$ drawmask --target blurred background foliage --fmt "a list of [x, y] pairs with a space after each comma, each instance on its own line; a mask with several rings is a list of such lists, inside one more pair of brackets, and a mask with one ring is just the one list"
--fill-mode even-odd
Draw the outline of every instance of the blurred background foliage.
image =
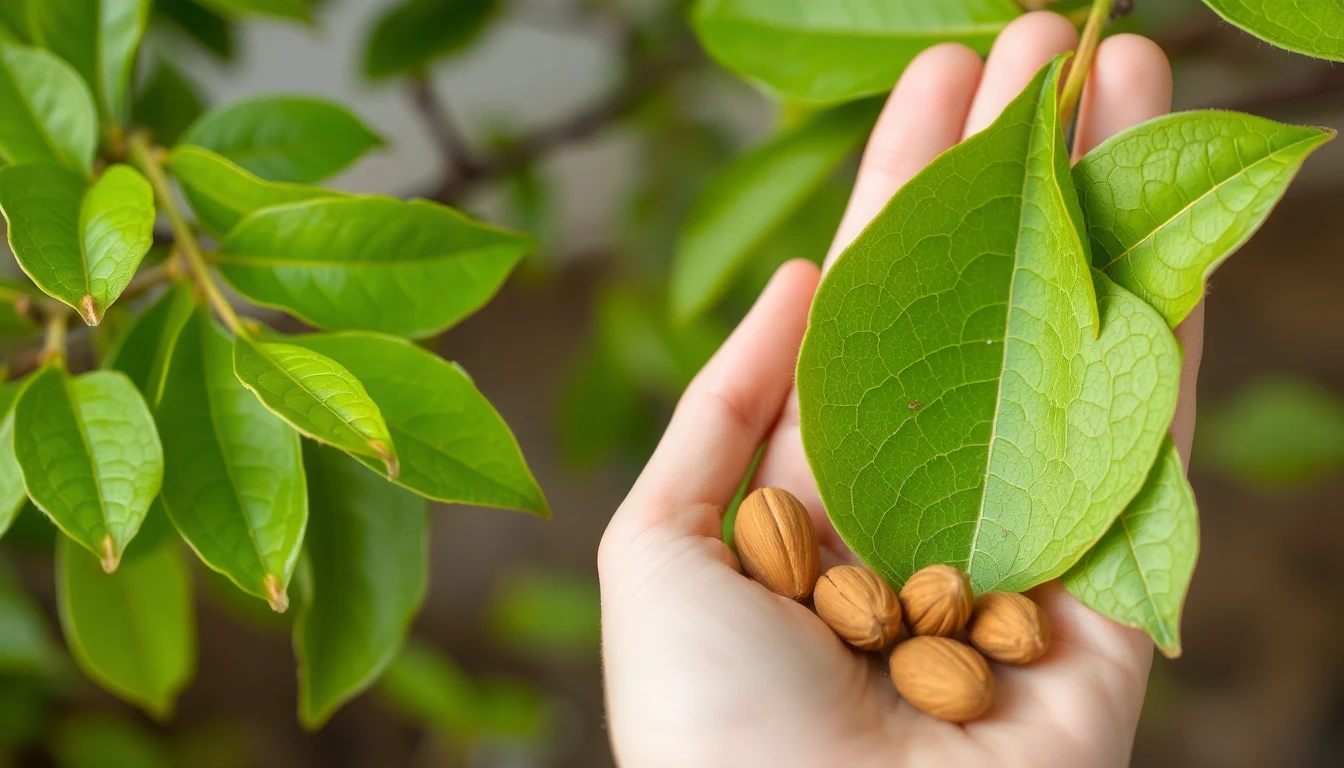
[[[534, 234], [542, 244], [494, 304], [433, 345], [468, 366], [514, 428], [555, 509], [552, 522], [463, 508], [436, 509], [433, 523], [431, 587], [413, 639], [374, 689], [313, 735], [296, 725], [287, 615], [278, 617], [199, 567], [200, 671], [173, 718], [155, 723], [84, 681], [57, 640], [50, 561], [52, 529], [32, 507], [24, 510], [0, 545], [0, 765], [129, 768], [168, 766], [609, 766], [600, 690], [595, 552], [602, 528], [652, 449], [678, 395], [783, 260], [824, 257], [855, 171], [863, 130], [817, 132], [808, 108], [772, 102], [708, 61], [690, 32], [684, 0], [158, 0], [141, 66], [135, 113], [169, 143], [208, 105], [263, 91], [315, 92], [347, 103], [390, 139], [390, 147], [337, 180], [345, 189], [434, 198]], [[1203, 555], [1187, 606], [1185, 658], [1155, 667], [1134, 762], [1142, 766], [1327, 766], [1344, 760], [1344, 563], [1336, 554], [1344, 526], [1344, 239], [1344, 142], [1323, 149], [1262, 233], [1212, 281], [1193, 479], [1203, 509]], [[1344, 127], [1344, 69], [1279, 52], [1217, 21], [1197, 0], [1136, 0], [1134, 13], [1115, 27], [1156, 38], [1175, 62], [1178, 108], [1225, 107], [1298, 122]], [[749, 195], [736, 199], [741, 221], [704, 221], [696, 201], [734, 194], [734, 175], [753, 164], [797, 178], [798, 167], [750, 152], [778, 134], [815, 150], [808, 183], [784, 208]], [[735, 246], [710, 300], [691, 311], [674, 312], [676, 254], [716, 227], [755, 227]], [[115, 311], [86, 345], [97, 350], [118, 327]], [[22, 318], [0, 316], [0, 328], [23, 335]], [[0, 22], [15, 7], [0, 0]]]

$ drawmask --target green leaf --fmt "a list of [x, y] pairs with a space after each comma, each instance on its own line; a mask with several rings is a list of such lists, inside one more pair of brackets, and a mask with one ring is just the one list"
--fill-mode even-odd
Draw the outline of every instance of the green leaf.
[[1013, 0], [858, 0], [846, 2], [774, 2], [770, 0], [699, 0], [693, 12], [693, 24], [703, 46], [720, 64], [788, 98], [809, 102], [846, 101], [889, 91], [907, 65], [919, 52], [939, 42], [959, 42], [985, 54], [1000, 31], [1022, 11]]
[[379, 685], [380, 696], [385, 703], [408, 719], [428, 724], [440, 732], [461, 739], [468, 739], [480, 731], [481, 693], [478, 686], [458, 664], [423, 641], [412, 639], [385, 671]]
[[214, 8], [226, 16], [267, 16], [276, 18], [289, 19], [307, 23], [312, 21], [311, 11], [305, 0], [197, 0], [204, 5]]
[[153, 553], [126, 562], [115, 574], [103, 574], [98, 560], [63, 537], [57, 545], [57, 598], [61, 623], [69, 649], [82, 670], [99, 685], [163, 721], [172, 713], [177, 696], [194, 674], [196, 650], [195, 625], [189, 570], [178, 546], [166, 546]]
[[1226, 20], [1245, 31], [1281, 48], [1314, 57], [1344, 62], [1344, 6], [1336, 0], [1203, 0], [1206, 4]]
[[41, 0], [31, 4], [30, 12], [34, 42], [62, 57], [78, 71], [94, 94], [104, 116], [113, 124], [124, 123], [127, 111], [129, 90], [137, 51], [147, 25], [150, 8], [150, 0]]
[[164, 470], [163, 452], [149, 409], [129, 378], [116, 371], [101, 371], [70, 378], [60, 366], [48, 366], [29, 380], [14, 410], [14, 450], [30, 498], [66, 535], [99, 557], [107, 573], [115, 571], [126, 547], [135, 536], [161, 484]]
[[166, 470], [161, 499], [176, 528], [208, 566], [228, 577], [247, 593], [266, 599], [276, 611], [283, 612], [289, 603], [286, 591], [298, 559], [308, 515], [307, 501], [299, 436], [265, 408], [233, 374], [232, 342], [202, 309], [191, 316], [175, 344], [156, 411], [165, 450]]
[[159, 16], [171, 23], [206, 49], [224, 61], [231, 61], [234, 56], [234, 24], [213, 11], [190, 0], [154, 0], [154, 10]]
[[104, 360], [103, 367], [124, 372], [142, 393], [151, 407], [157, 405], [171, 352], [183, 328], [195, 310], [196, 304], [191, 287], [185, 284], [177, 284], [163, 294], [137, 317], [113, 343]]
[[631, 381], [627, 379], [610, 354], [597, 344], [577, 356], [561, 390], [559, 421], [560, 450], [567, 463], [578, 469], [590, 469], [619, 452], [631, 453], [646, 459], [656, 441], [652, 426], [654, 419], [652, 410]]
[[797, 373], [803, 445], [831, 521], [857, 556], [896, 585], [927, 563], [948, 563], [967, 569], [976, 590], [1020, 591], [1060, 575], [1102, 536], [1142, 486], [1172, 419], [1182, 361], [1178, 344], [1158, 312], [1088, 267], [1088, 254], [1057, 109], [1056, 90], [1062, 59], [1046, 67], [990, 128], [944, 154], [904, 187], [830, 270], [816, 295]]
[[677, 247], [672, 268], [670, 305], [675, 322], [685, 323], [711, 307], [724, 293], [762, 243], [790, 217], [870, 131], [881, 103], [865, 101], [817, 114], [789, 128], [724, 168], [708, 183], [691, 214]]
[[1062, 579], [1063, 586], [1083, 603], [1112, 620], [1147, 632], [1168, 659], [1181, 656], [1179, 625], [1182, 608], [1198, 554], [1198, 510], [1174, 443], [1168, 438], [1142, 490], [1103, 537]]
[[1324, 481], [1344, 471], [1344, 401], [1338, 393], [1316, 382], [1291, 375], [1276, 374], [1263, 376], [1245, 385], [1227, 402], [1202, 412], [1197, 437], [1197, 455], [1241, 483], [1270, 490], [1300, 487]]
[[6, 33], [10, 35], [13, 41], [24, 43], [31, 42], [31, 29], [29, 4], [32, 0], [0, 0], [0, 39], [4, 39]]
[[369, 330], [413, 337], [431, 336], [457, 323], [487, 303], [533, 243], [527, 237], [478, 223], [451, 209], [424, 201], [406, 202], [378, 196], [342, 199], [321, 199], [258, 210], [233, 229], [221, 244], [219, 270], [237, 291], [254, 302], [287, 311], [314, 325], [335, 330]]
[[312, 350], [285, 343], [260, 341], [239, 337], [234, 343], [234, 367], [237, 377], [267, 408], [306, 436], [351, 453], [379, 459], [390, 477], [397, 477], [398, 465], [396, 451], [381, 412], [358, 379], [337, 362]]
[[157, 144], [170, 145], [176, 142], [191, 124], [199, 118], [205, 109], [205, 103], [196, 85], [183, 73], [166, 59], [160, 59], [148, 81], [144, 84], [136, 98], [132, 110], [135, 124], [151, 130]]
[[40, 676], [50, 673], [58, 662], [59, 654], [40, 607], [7, 571], [0, 570], [0, 674]]
[[181, 142], [212, 150], [264, 179], [281, 182], [315, 183], [344, 170], [369, 150], [383, 145], [383, 140], [354, 115], [341, 106], [327, 101], [299, 96], [269, 95], [238, 101], [207, 114], [187, 131]]
[[14, 407], [27, 381], [18, 381], [0, 385], [0, 536], [3, 536], [12, 524], [28, 498], [21, 471], [14, 453]]
[[188, 145], [179, 147], [172, 152], [168, 164], [202, 225], [217, 237], [224, 237], [246, 216], [259, 209], [287, 203], [323, 198], [346, 197], [344, 193], [312, 186], [265, 181], [210, 150]]
[[437, 60], [462, 51], [477, 39], [501, 5], [497, 0], [406, 0], [385, 12], [377, 21], [365, 46], [364, 71], [370, 79], [380, 79], [423, 69]]
[[73, 171], [45, 163], [31, 163], [0, 168], [0, 209], [9, 222], [9, 243], [21, 267], [43, 291], [75, 309], [88, 325], [98, 325], [104, 313], [128, 285], [153, 242], [154, 206], [152, 187], [139, 172], [126, 165], [111, 165], [91, 187]]
[[428, 537], [425, 500], [390, 484], [345, 455], [329, 448], [306, 444], [305, 461], [313, 521], [305, 548], [312, 568], [311, 595], [301, 608], [295, 625], [294, 644], [299, 663], [299, 717], [310, 730], [322, 726], [340, 706], [369, 687], [397, 655], [424, 597], [428, 579]]
[[158, 742], [152, 734], [133, 721], [105, 713], [90, 712], [79, 714], [61, 726], [53, 741], [58, 768], [171, 768], [172, 764], [166, 748]]
[[1309, 153], [1335, 136], [1333, 130], [1285, 125], [1254, 116], [1230, 112], [1198, 111], [1167, 115], [1122, 132], [1097, 147], [1075, 166], [1073, 174], [1089, 229], [1095, 266], [1160, 311], [1174, 328], [1202, 298], [1208, 276], [1255, 233], [1283, 195]]
[[[403, 339], [373, 333], [349, 332], [333, 334], [288, 337], [287, 342], [316, 351], [338, 362], [359, 379], [380, 408], [399, 454], [401, 471], [395, 482], [433, 500], [530, 511], [545, 517], [551, 512], [508, 427], [462, 369]], [[356, 457], [367, 466], [382, 471], [381, 462], [365, 457]]]
[[0, 165], [40, 161], [48, 161], [61, 164], [86, 176], [90, 174], [97, 140], [97, 114], [91, 93], [71, 66], [49, 52], [0, 41], [0, 113], [5, 116], [0, 122]]

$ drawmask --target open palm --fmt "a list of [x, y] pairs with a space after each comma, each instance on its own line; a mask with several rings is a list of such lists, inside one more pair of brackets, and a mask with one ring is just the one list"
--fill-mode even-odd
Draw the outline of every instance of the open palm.
[[[733, 335], [687, 390], [653, 459], [610, 524], [599, 553], [608, 708], [613, 745], [620, 764], [633, 768], [649, 766], [1106, 766], [1127, 764], [1153, 651], [1148, 637], [1093, 614], [1053, 583], [1031, 595], [1046, 607], [1055, 629], [1051, 652], [1029, 668], [999, 668], [997, 701], [986, 718], [964, 725], [947, 724], [922, 714], [898, 696], [885, 673], [885, 659], [851, 652], [808, 608], [770, 593], [741, 575], [736, 558], [718, 537], [722, 515], [759, 445], [767, 445], [753, 485], [786, 487], [809, 506], [822, 541], [823, 567], [854, 560], [827, 520], [802, 451], [791, 375], [819, 274], [812, 264], [797, 261], [783, 267]], [[901, 186], [939, 154], [988, 125], [1050, 58], [1078, 44], [1073, 26], [1059, 16], [1038, 12], [1015, 21], [1001, 35], [985, 64], [969, 49], [949, 44], [928, 50], [909, 66], [875, 129], [831, 257], [846, 247]], [[1170, 72], [1161, 50], [1141, 37], [1117, 36], [1102, 44], [1081, 106], [1077, 146], [1085, 151], [1113, 133], [1161, 114], [1170, 107]], [[1188, 357], [1174, 433], [1186, 456], [1193, 431], [1193, 396], [1202, 327], [1202, 306], [1178, 331]]]

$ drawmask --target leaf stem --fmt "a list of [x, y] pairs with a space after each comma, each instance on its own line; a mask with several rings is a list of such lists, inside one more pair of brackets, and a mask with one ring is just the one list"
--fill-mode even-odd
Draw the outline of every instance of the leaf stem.
[[1071, 121], [1078, 105], [1103, 32], [1111, 17], [1112, 8], [1115, 0], [1094, 0], [1075, 56], [1061, 94], [1059, 110], [1062, 122], [1067, 126]]
[[177, 206], [159, 157], [160, 150], [150, 146], [142, 134], [133, 134], [128, 139], [129, 155], [134, 162], [141, 167], [154, 189], [158, 204], [168, 218], [173, 231], [177, 249], [184, 257], [198, 287], [203, 291], [214, 311], [231, 331], [238, 335], [248, 335], [247, 330], [210, 272], [202, 254], [193, 229]]
[[42, 366], [55, 362], [64, 362], [66, 355], [68, 322], [70, 311], [63, 305], [53, 304], [46, 310], [45, 335], [44, 343], [38, 358], [38, 365]]

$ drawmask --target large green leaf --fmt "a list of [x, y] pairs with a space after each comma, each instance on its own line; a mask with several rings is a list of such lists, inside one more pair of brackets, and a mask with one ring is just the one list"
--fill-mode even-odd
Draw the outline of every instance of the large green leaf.
[[113, 123], [124, 123], [128, 105], [127, 97], [139, 44], [146, 27], [151, 4], [149, 0], [41, 0], [30, 4], [31, 25], [35, 42], [62, 57], [78, 71], [94, 94], [103, 114]]
[[1344, 61], [1344, 5], [1337, 0], [1203, 0], [1206, 4], [1229, 22], [1254, 35], [1284, 49], [1319, 58]]
[[1334, 136], [1333, 130], [1285, 125], [1243, 113], [1196, 111], [1165, 116], [1119, 133], [1092, 151], [1076, 165], [1073, 174], [1089, 228], [1094, 266], [1159, 310], [1174, 328], [1202, 298], [1208, 276], [1259, 229], [1309, 154]]
[[0, 39], [3, 39], [5, 34], [9, 34], [13, 40], [26, 43], [31, 41], [31, 25], [29, 11], [30, 0], [0, 0]]
[[146, 710], [157, 719], [167, 719], [174, 707], [177, 696], [194, 674], [196, 655], [195, 625], [190, 572], [178, 546], [165, 546], [153, 553], [128, 561], [115, 574], [103, 574], [97, 559], [63, 537], [57, 545], [57, 595], [61, 623], [69, 649], [83, 671], [104, 688]]
[[0, 209], [9, 222], [9, 243], [21, 267], [43, 291], [74, 308], [88, 325], [97, 325], [108, 307], [120, 296], [153, 243], [154, 205], [151, 186], [137, 170], [125, 165], [113, 165], [91, 186], [73, 171], [48, 163], [29, 163], [0, 169]]
[[18, 381], [0, 385], [0, 536], [4, 535], [19, 513], [28, 497], [23, 481], [22, 473], [14, 453], [14, 406], [27, 381]]
[[163, 479], [164, 456], [150, 411], [129, 377], [114, 371], [97, 371], [71, 379], [60, 366], [49, 366], [30, 379], [14, 409], [14, 450], [30, 498], [66, 535], [99, 557], [105, 571], [114, 572], [128, 543], [134, 538]]
[[680, 323], [698, 316], [721, 297], [755, 251], [816, 190], [871, 129], [881, 103], [865, 101], [820, 113], [792, 126], [724, 168], [707, 185], [691, 213], [676, 249], [670, 282], [672, 315]]
[[213, 234], [220, 237], [226, 235], [248, 214], [265, 207], [327, 197], [346, 197], [344, 193], [312, 186], [265, 181], [218, 154], [200, 147], [185, 145], [173, 150], [167, 165], [178, 182], [202, 225]]
[[699, 0], [693, 12], [694, 27], [707, 51], [724, 66], [787, 97], [808, 102], [830, 102], [847, 100], [889, 91], [911, 60], [924, 49], [941, 42], [961, 42], [984, 54], [1006, 24], [1022, 13], [1014, 0], [850, 0], [841, 3], [834, 0]]
[[897, 585], [930, 562], [966, 568], [976, 589], [1019, 591], [1062, 574], [1103, 535], [1143, 484], [1173, 416], [1182, 361], [1178, 345], [1159, 313], [1091, 268], [1057, 108], [1056, 90], [1060, 60], [1044, 69], [991, 127], [941, 156], [904, 188], [833, 266], [817, 293], [797, 368], [803, 444], [831, 520], [853, 552]]
[[244, 16], [251, 15], [290, 19], [309, 23], [313, 19], [308, 3], [304, 0], [197, 0], [203, 4], [216, 9], [225, 15], [234, 16]]
[[311, 565], [311, 593], [302, 605], [294, 629], [294, 644], [299, 663], [299, 713], [305, 727], [318, 728], [343, 704], [366, 689], [396, 656], [425, 594], [428, 577], [428, 537], [425, 501], [409, 491], [396, 487], [338, 451], [309, 443], [304, 446], [312, 519], [305, 550]]
[[479, 35], [500, 5], [499, 0], [405, 0], [384, 13], [376, 23], [365, 46], [364, 71], [368, 77], [377, 79], [423, 69], [437, 59], [451, 55], [468, 47]]
[[1122, 624], [1147, 631], [1167, 657], [1174, 658], [1181, 654], [1179, 627], [1181, 611], [1197, 557], [1198, 543], [1198, 516], [1194, 498], [1174, 443], [1168, 438], [1143, 488], [1103, 537], [1062, 579], [1063, 586], [1090, 608]]
[[68, 64], [49, 52], [10, 43], [0, 39], [0, 164], [46, 161], [58, 163], [85, 175], [89, 175], [97, 140], [97, 115], [92, 96], [76, 71]]
[[[290, 343], [319, 352], [343, 365], [363, 383], [372, 399], [378, 403], [398, 451], [401, 471], [395, 482], [429, 498], [447, 502], [524, 510], [549, 517], [549, 506], [527, 466], [515, 439], [502, 419], [462, 369], [405, 340], [373, 333], [350, 332], [286, 338]], [[368, 466], [382, 471], [381, 462], [365, 457], [357, 457]]]
[[181, 142], [212, 150], [265, 179], [278, 182], [314, 183], [333, 175], [348, 167], [368, 151], [383, 144], [383, 140], [354, 115], [341, 106], [327, 101], [299, 96], [269, 95], [238, 101], [207, 114], [188, 130]]
[[267, 600], [280, 613], [289, 605], [286, 591], [299, 555], [307, 519], [307, 502], [299, 436], [264, 407], [234, 376], [231, 341], [203, 310], [196, 311], [183, 328], [173, 350], [156, 411], [165, 450], [166, 474], [161, 497], [168, 514], [182, 535], [207, 565], [228, 577], [244, 591]]
[[478, 223], [451, 209], [424, 201], [406, 202], [378, 196], [342, 199], [321, 199], [269, 208], [255, 212], [232, 230], [221, 245], [219, 269], [234, 289], [257, 303], [286, 310], [312, 324], [335, 330], [370, 330], [415, 337], [431, 335], [446, 329], [486, 304], [533, 243], [528, 237]]
[[150, 130], [156, 143], [163, 145], [170, 145], [176, 142], [183, 134], [204, 112], [205, 103], [197, 86], [183, 73], [167, 60], [160, 60], [155, 66], [152, 74], [139, 91], [134, 102], [132, 113], [135, 124]]
[[234, 366], [237, 377], [270, 410], [303, 434], [351, 453], [378, 459], [392, 478], [399, 474], [396, 451], [379, 408], [356, 377], [334, 360], [310, 349], [280, 342], [260, 341], [239, 337], [234, 344]]

